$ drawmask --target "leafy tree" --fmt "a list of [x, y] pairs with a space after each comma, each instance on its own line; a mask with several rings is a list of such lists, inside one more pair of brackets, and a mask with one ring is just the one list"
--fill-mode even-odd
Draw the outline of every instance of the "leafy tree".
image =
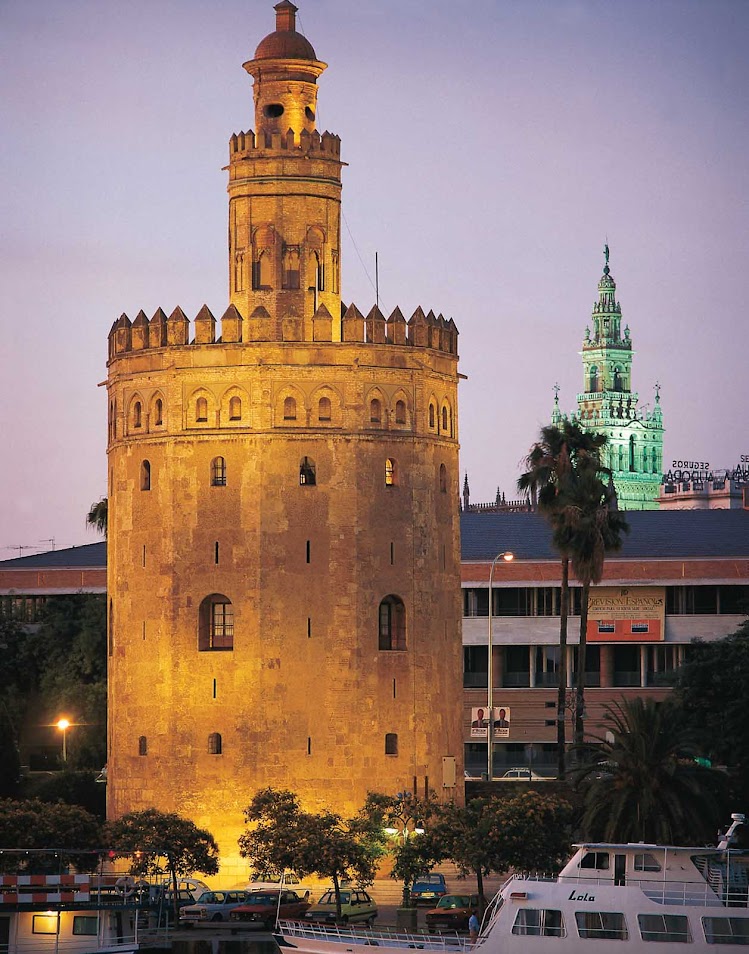
[[98, 850], [102, 841], [101, 825], [93, 815], [79, 806], [45, 803], [37, 799], [21, 801], [0, 800], [0, 849], [45, 849], [50, 853], [36, 854], [21, 857], [0, 851], [0, 871], [17, 870], [22, 866], [39, 873], [58, 871], [61, 866], [72, 865], [83, 871], [93, 870], [98, 862]]
[[549, 425], [541, 429], [540, 440], [533, 445], [526, 459], [527, 471], [518, 479], [518, 491], [528, 493], [540, 512], [551, 523], [554, 546], [561, 554], [560, 647], [559, 681], [557, 707], [557, 748], [558, 778], [564, 778], [566, 771], [566, 749], [565, 727], [567, 672], [567, 638], [569, 607], [569, 579], [570, 555], [567, 521], [571, 516], [566, 510], [568, 496], [577, 473], [591, 466], [597, 473], [601, 466], [601, 451], [607, 441], [605, 435], [585, 431], [575, 422], [563, 417], [559, 425]]
[[108, 498], [104, 497], [92, 505], [86, 517], [86, 524], [89, 529], [93, 529], [97, 532], [105, 537], [107, 536], [108, 522]]
[[686, 718], [712, 760], [729, 766], [736, 776], [737, 790], [741, 793], [744, 803], [740, 810], [748, 810], [747, 800], [749, 791], [749, 721], [746, 710], [746, 678], [749, 671], [749, 620], [745, 620], [736, 632], [726, 638], [707, 643], [700, 641], [693, 643], [687, 660], [679, 672], [676, 685], [676, 696], [682, 706]]
[[153, 808], [126, 814], [115, 820], [107, 823], [104, 829], [104, 836], [112, 850], [120, 857], [127, 856], [131, 857], [130, 873], [136, 875], [158, 874], [166, 870], [171, 877], [176, 919], [178, 915], [177, 878], [187, 876], [197, 871], [210, 875], [216, 874], [219, 869], [217, 844], [210, 832], [199, 828], [191, 821], [175, 813], [164, 813]]
[[4, 700], [0, 697], [0, 797], [12, 797], [16, 795], [19, 789], [21, 780], [21, 762], [16, 730], [7, 705]]
[[378, 813], [368, 805], [348, 821], [331, 812], [311, 813], [302, 809], [296, 796], [292, 791], [268, 788], [258, 791], [244, 812], [246, 823], [254, 826], [239, 837], [240, 855], [249, 859], [258, 871], [279, 871], [294, 870], [300, 877], [315, 874], [332, 880], [336, 897], [337, 917], [341, 917], [340, 883], [346, 879], [352, 879], [364, 886], [371, 884], [375, 877], [378, 860], [383, 853], [384, 835]]
[[697, 750], [694, 733], [686, 723], [682, 711], [671, 699], [659, 704], [639, 697], [606, 707], [604, 722], [606, 736], [585, 747], [586, 763], [577, 769], [575, 778], [583, 794], [584, 809], [581, 823], [584, 837], [620, 842], [647, 842], [665, 844], [700, 843], [714, 835], [723, 815], [727, 778], [723, 773], [698, 765], [694, 760]]
[[427, 871], [445, 856], [438, 839], [434, 835], [431, 823], [438, 811], [437, 803], [430, 799], [420, 799], [407, 791], [394, 797], [373, 793], [369, 794], [365, 809], [391, 837], [388, 851], [394, 859], [390, 877], [403, 882], [403, 892], [402, 907], [412, 907], [411, 888], [419, 875]]
[[24, 635], [23, 657], [28, 660], [35, 675], [34, 689], [39, 693], [40, 708], [52, 719], [63, 712], [75, 727], [67, 735], [69, 768], [100, 769], [106, 760], [106, 699], [107, 695], [106, 616], [106, 598], [99, 594], [76, 594], [51, 598], [46, 602], [40, 627]]
[[569, 855], [572, 806], [564, 799], [531, 791], [508, 797], [474, 798], [464, 806], [449, 804], [440, 807], [430, 835], [442, 846], [443, 856], [454, 862], [461, 876], [475, 875], [478, 895], [484, 900], [484, 878], [493, 873], [502, 872], [511, 868], [552, 872], [558, 870]]
[[34, 777], [29, 777], [24, 784], [24, 791], [26, 795], [48, 803], [62, 802], [66, 804], [81, 806], [103, 821], [106, 815], [106, 786], [96, 781], [100, 772], [92, 771], [66, 769], [60, 772]]
[[[578, 657], [577, 661], [574, 742], [579, 747], [584, 741], [584, 689], [585, 685], [588, 611], [591, 584], [601, 582], [606, 554], [621, 548], [623, 532], [629, 532], [629, 525], [618, 509], [616, 493], [608, 468], [600, 466], [595, 455], [580, 458], [566, 480], [555, 536], [555, 543], [569, 555], [571, 569], [582, 586]], [[608, 476], [608, 483], [604, 483], [601, 476]]]

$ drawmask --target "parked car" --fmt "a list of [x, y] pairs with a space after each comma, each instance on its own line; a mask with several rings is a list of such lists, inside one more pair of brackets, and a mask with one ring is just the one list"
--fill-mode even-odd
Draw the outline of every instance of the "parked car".
[[266, 872], [254, 873], [247, 884], [245, 890], [250, 892], [257, 891], [277, 890], [281, 888], [288, 888], [303, 893], [305, 889], [301, 887], [301, 882], [299, 878], [294, 872], [288, 871], [284, 872], [282, 876], [279, 872]]
[[236, 907], [248, 901], [248, 894], [244, 891], [232, 890], [230, 891], [207, 891], [202, 893], [197, 903], [185, 907], [180, 910], [180, 924], [190, 925], [200, 922], [217, 922], [228, 919], [229, 913]]
[[447, 894], [447, 887], [445, 881], [444, 875], [437, 873], [428, 873], [418, 876], [415, 880], [410, 892], [412, 901], [416, 904], [422, 902], [426, 902], [432, 904]]
[[447, 931], [468, 931], [468, 923], [472, 910], [478, 909], [478, 895], [446, 895], [441, 899], [436, 907], [426, 912], [425, 917], [428, 933], [441, 933]]
[[[376, 904], [368, 893], [361, 889], [346, 889], [340, 890], [341, 910], [340, 924], [364, 922], [371, 926], [376, 918], [378, 912]], [[305, 915], [305, 919], [315, 921], [336, 922], [337, 918], [335, 890], [329, 889], [322, 895], [317, 903], [312, 905]]]
[[522, 767], [508, 769], [500, 778], [506, 780], [537, 781], [549, 781], [548, 777], [538, 774], [529, 768]]
[[230, 912], [229, 921], [240, 921], [261, 924], [268, 930], [272, 928], [277, 918], [285, 920], [301, 919], [310, 907], [310, 902], [299, 895], [296, 891], [286, 890], [250, 892], [247, 902], [236, 907]]

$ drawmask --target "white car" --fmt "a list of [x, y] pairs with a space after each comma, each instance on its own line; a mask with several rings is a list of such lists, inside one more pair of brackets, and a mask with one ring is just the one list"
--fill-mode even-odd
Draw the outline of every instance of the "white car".
[[228, 891], [207, 891], [202, 893], [197, 903], [185, 907], [180, 910], [180, 923], [189, 926], [201, 922], [218, 922], [229, 919], [229, 913], [235, 908], [247, 902], [249, 897], [248, 892], [237, 890]]
[[540, 775], [528, 768], [519, 767], [507, 770], [500, 778], [500, 780], [533, 781], [549, 781], [548, 777]]

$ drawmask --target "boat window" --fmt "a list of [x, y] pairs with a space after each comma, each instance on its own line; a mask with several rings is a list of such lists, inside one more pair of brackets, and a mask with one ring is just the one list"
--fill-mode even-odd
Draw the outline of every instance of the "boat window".
[[75, 936], [97, 936], [97, 931], [98, 925], [96, 916], [74, 915], [73, 920], [73, 925], [72, 934]]
[[634, 857], [634, 871], [645, 871], [658, 872], [661, 870], [661, 866], [655, 857], [649, 853], [637, 853]]
[[703, 917], [702, 922], [707, 944], [725, 944], [749, 946], [749, 919], [743, 918], [721, 917]]
[[628, 936], [625, 919], [623, 913], [613, 912], [580, 911], [575, 913], [577, 927], [580, 938], [587, 939], [614, 939], [627, 940]]
[[688, 943], [692, 941], [688, 918], [681, 915], [639, 914], [638, 919], [641, 936], [644, 941], [667, 942], [679, 942]]
[[547, 909], [522, 908], [518, 911], [512, 930], [513, 935], [553, 936], [558, 937], [565, 936], [561, 910]]
[[609, 854], [606, 852], [591, 852], [586, 853], [583, 857], [580, 863], [580, 868], [586, 869], [605, 870], [609, 870]]

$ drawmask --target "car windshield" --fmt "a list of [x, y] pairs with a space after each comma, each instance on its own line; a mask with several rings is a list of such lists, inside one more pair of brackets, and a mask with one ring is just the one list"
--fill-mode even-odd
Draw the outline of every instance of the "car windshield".
[[448, 895], [439, 900], [437, 907], [441, 909], [450, 909], [466, 907], [470, 906], [470, 898], [467, 896], [458, 896]]
[[[318, 903], [322, 905], [334, 904], [336, 903], [335, 892], [330, 889], [323, 894]], [[341, 890], [340, 895], [341, 904], [348, 904], [350, 901], [350, 892]]]
[[417, 877], [417, 883], [424, 884], [442, 884], [442, 877], [438, 874], [428, 874]]
[[198, 900], [198, 903], [206, 904], [213, 903], [221, 903], [224, 899], [224, 894], [221, 892], [214, 892], [210, 891], [208, 892], [203, 892]]

